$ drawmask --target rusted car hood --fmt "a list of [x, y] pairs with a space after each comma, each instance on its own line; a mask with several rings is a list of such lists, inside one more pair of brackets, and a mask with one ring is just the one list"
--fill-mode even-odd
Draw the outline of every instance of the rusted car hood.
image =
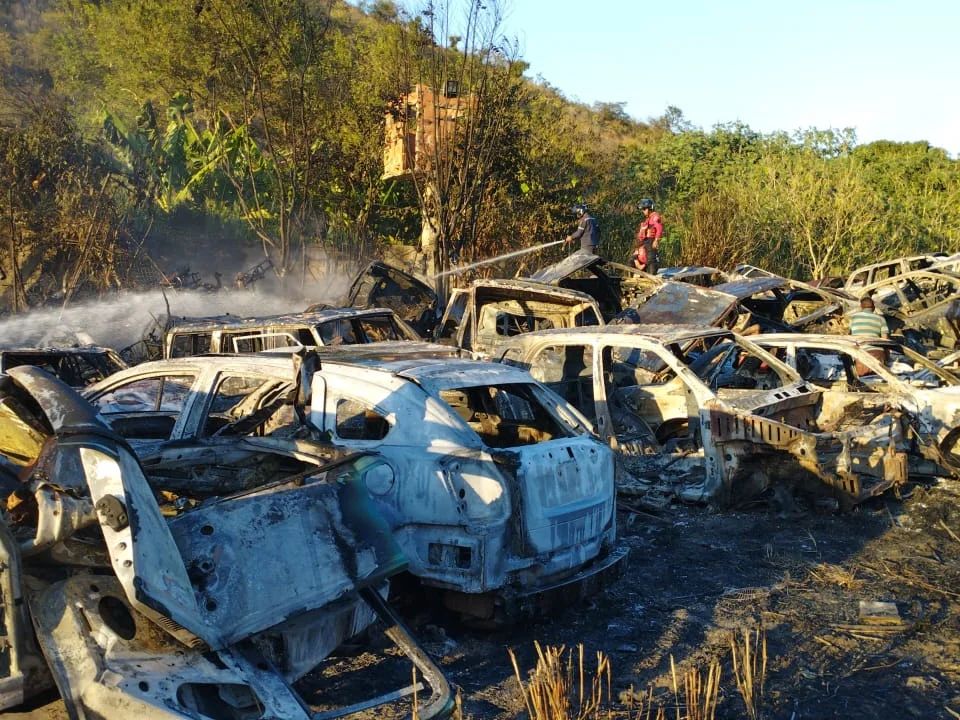
[[552, 265], [542, 268], [528, 278], [534, 281], [553, 285], [583, 269], [603, 264], [603, 259], [590, 253], [578, 251]]
[[668, 281], [645, 301], [630, 312], [635, 322], [642, 324], [715, 325], [726, 315], [737, 302], [738, 296], [719, 290], [720, 286], [708, 289], [685, 283]]

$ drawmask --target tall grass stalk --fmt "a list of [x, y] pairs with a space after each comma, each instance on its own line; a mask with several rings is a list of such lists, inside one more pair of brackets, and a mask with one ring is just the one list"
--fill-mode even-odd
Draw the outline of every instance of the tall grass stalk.
[[730, 640], [732, 656], [733, 673], [748, 716], [752, 720], [759, 720], [761, 716], [760, 707], [763, 695], [767, 663], [767, 647], [765, 631], [760, 627], [755, 633], [744, 628], [742, 638], [738, 639], [737, 633], [731, 634]]
[[585, 647], [581, 644], [568, 652], [564, 646], [544, 648], [536, 641], [537, 664], [525, 683], [513, 651], [509, 653], [529, 717], [533, 720], [599, 720], [603, 706], [610, 707], [612, 690], [612, 674], [609, 659], [603, 652], [596, 652], [596, 666], [588, 669]]

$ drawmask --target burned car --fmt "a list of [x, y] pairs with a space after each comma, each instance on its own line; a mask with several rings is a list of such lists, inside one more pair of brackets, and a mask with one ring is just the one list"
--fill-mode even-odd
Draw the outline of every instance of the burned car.
[[848, 506], [906, 481], [905, 443], [897, 416], [883, 412], [830, 427], [824, 423], [821, 392], [803, 381], [794, 370], [740, 336], [722, 329], [675, 326], [611, 326], [533, 333], [513, 340], [504, 350], [502, 361], [529, 369], [532, 375], [569, 401], [593, 423], [600, 436], [629, 456], [620, 490], [640, 493], [665, 491], [686, 500], [726, 505], [754, 496], [769, 487], [798, 485], [835, 496]]
[[738, 316], [737, 329], [756, 328], [763, 332], [782, 331], [839, 333], [844, 332], [844, 315], [857, 307], [855, 301], [843, 292], [777, 277], [761, 278], [731, 281], [713, 286], [712, 291], [728, 294], [737, 298]]
[[358, 272], [351, 284], [343, 304], [347, 306], [362, 308], [378, 307], [391, 309], [401, 318], [407, 322], [424, 338], [431, 337], [441, 313], [442, 309], [437, 293], [430, 287], [427, 281], [381, 261], [374, 261]]
[[543, 268], [531, 275], [528, 280], [586, 293], [598, 301], [604, 319], [608, 321], [649, 294], [662, 283], [656, 277], [631, 267], [611, 261], [585, 251], [577, 251], [557, 263]]
[[[320, 664], [337, 645], [381, 618], [390, 638], [417, 667], [429, 688], [421, 702], [429, 716], [447, 715], [453, 707], [449, 684], [383, 599], [389, 579], [405, 567], [403, 555], [365, 489], [365, 474], [378, 472], [382, 462], [369, 455], [345, 456], [331, 463], [312, 463], [293, 453], [277, 453], [284, 469], [256, 488], [221, 494], [187, 484], [168, 486], [164, 473], [142, 467], [125, 441], [100, 422], [90, 405], [68, 387], [34, 367], [21, 367], [0, 378], [0, 456], [20, 469], [0, 524], [0, 624], [6, 642], [0, 650], [0, 707], [10, 707], [55, 682], [72, 718], [317, 718], [297, 681]], [[381, 704], [415, 692], [409, 687], [368, 700], [365, 707]], [[334, 718], [357, 708], [349, 707], [323, 713]]]
[[588, 294], [574, 290], [558, 288], [526, 280], [476, 280], [467, 288], [454, 288], [435, 338], [439, 343], [455, 345], [467, 354], [476, 358], [488, 358], [496, 355], [501, 344], [509, 337], [544, 329], [603, 325], [602, 313], [596, 300]]
[[960, 339], [960, 314], [957, 301], [960, 297], [960, 275], [947, 271], [924, 270], [905, 273], [861, 288], [860, 295], [872, 297], [878, 312], [886, 317], [891, 334], [900, 334], [908, 344], [915, 349], [929, 354], [943, 354], [956, 348]]
[[759, 332], [798, 331], [844, 332], [844, 313], [853, 308], [854, 301], [827, 289], [819, 288], [778, 277], [757, 277], [723, 283], [708, 288], [680, 282], [665, 282], [647, 297], [623, 313], [615, 322], [639, 324], [681, 324], [710, 325], [733, 329], [743, 334], [755, 334]]
[[205, 438], [231, 436], [292, 436], [299, 427], [291, 395], [296, 385], [295, 364], [291, 356], [272, 357], [246, 356], [224, 357], [199, 357], [145, 363], [116, 374], [84, 390], [84, 394], [107, 424], [133, 447], [140, 457], [146, 457], [163, 445]]
[[910, 464], [911, 475], [940, 475], [960, 473], [960, 448], [956, 445], [960, 436], [960, 377], [930, 361], [901, 342], [861, 337], [782, 334], [769, 334], [756, 337], [754, 341], [796, 369], [805, 380], [825, 390], [822, 401], [824, 412], [839, 419], [848, 414], [859, 415], [865, 406], [880, 410], [886, 407], [896, 407], [910, 425], [912, 438]]
[[[578, 589], [586, 589], [619, 572], [626, 551], [616, 545], [613, 458], [610, 449], [595, 439], [576, 410], [520, 370], [490, 363], [410, 357], [391, 361], [369, 354], [350, 363], [327, 356], [312, 355], [319, 367], [302, 379], [291, 357], [267, 356], [203, 357], [154, 362], [133, 368], [89, 389], [88, 396], [106, 422], [131, 443], [149, 467], [157, 456], [172, 459], [191, 447], [196, 453], [232, 435], [250, 436], [259, 443], [293, 444], [301, 453], [318, 444], [353, 451], [376, 451], [385, 463], [378, 476], [367, 476], [367, 485], [377, 505], [391, 521], [409, 563], [409, 572], [422, 584], [442, 590], [442, 600], [452, 609], [482, 620], [500, 620], [527, 610], [536, 611]], [[298, 384], [310, 390], [302, 420], [291, 395]]]
[[933, 254], [920, 254], [876, 263], [858, 268], [851, 272], [844, 283], [844, 287], [849, 293], [858, 294], [865, 288], [876, 283], [888, 280], [899, 275], [919, 270], [928, 269], [946, 260], [948, 256]]
[[59, 378], [72, 387], [79, 388], [98, 381], [128, 366], [116, 352], [108, 348], [91, 345], [82, 346], [31, 348], [18, 347], [14, 348], [0, 348], [0, 374], [6, 373], [9, 369], [23, 365], [29, 365], [39, 367]]
[[225, 352], [252, 353], [276, 348], [363, 344], [383, 341], [420, 340], [420, 336], [388, 309], [325, 308], [317, 311], [274, 316], [243, 318], [230, 315], [206, 318], [179, 318], [173, 321], [165, 332], [162, 355], [166, 358], [189, 357], [194, 355]]

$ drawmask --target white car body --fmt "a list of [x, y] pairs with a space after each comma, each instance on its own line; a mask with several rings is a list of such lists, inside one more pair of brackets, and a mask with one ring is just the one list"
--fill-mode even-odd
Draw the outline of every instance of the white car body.
[[[242, 438], [232, 445], [233, 462], [221, 457], [221, 470], [232, 475], [244, 473], [243, 454], [256, 463], [279, 468], [265, 481], [239, 492], [216, 495], [201, 491], [202, 502], [178, 504], [159, 465], [142, 465], [125, 442], [101, 423], [91, 406], [67, 386], [35, 367], [18, 367], [0, 378], [0, 417], [8, 431], [0, 437], [0, 454], [21, 464], [17, 505], [35, 511], [4, 513], [0, 520], [0, 634], [5, 640], [0, 667], [0, 709], [13, 706], [56, 682], [71, 718], [221, 718], [235, 720], [252, 717], [315, 718], [293, 683], [319, 665], [333, 649], [380, 618], [390, 639], [415, 664], [431, 689], [424, 703], [427, 717], [446, 716], [454, 705], [448, 682], [382, 599], [388, 579], [405, 568], [406, 560], [387, 523], [366, 492], [364, 477], [384, 462], [372, 455], [355, 454], [330, 464], [294, 451], [257, 446]], [[370, 707], [403, 697], [403, 690], [368, 700]]]
[[[573, 576], [616, 570], [626, 553], [615, 549], [615, 496], [613, 452], [591, 434], [588, 423], [567, 403], [520, 370], [492, 363], [415, 358], [386, 362], [371, 356], [353, 363], [334, 362], [325, 356], [307, 381], [311, 391], [308, 418], [314, 438], [339, 448], [376, 452], [391, 469], [366, 480], [372, 496], [394, 525], [396, 536], [409, 561], [410, 572], [426, 584], [469, 595], [497, 594], [480, 614], [491, 615], [510, 598], [523, 604], [528, 596], [578, 580]], [[253, 400], [267, 404], [293, 387], [296, 370], [291, 358], [261, 356], [199, 357], [148, 363], [116, 375], [88, 389], [87, 397], [100, 408], [101, 416], [121, 434], [137, 425], [137, 416], [158, 417], [172, 429], [166, 438], [125, 436], [143, 458], [171, 442], [205, 437], [222, 419], [213, 413], [223, 384], [232, 378], [248, 378]], [[183, 400], [165, 402], [162, 388], [149, 411], [109, 412], [142, 402], [124, 391], [176, 378]], [[291, 410], [287, 420], [273, 423], [282, 436], [297, 426]], [[309, 446], [309, 438], [294, 441]]]

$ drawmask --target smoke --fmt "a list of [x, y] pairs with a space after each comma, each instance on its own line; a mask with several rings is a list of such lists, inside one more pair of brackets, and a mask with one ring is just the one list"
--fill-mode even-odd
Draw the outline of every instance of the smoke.
[[[143, 292], [119, 293], [97, 301], [74, 305], [62, 310], [58, 308], [35, 310], [0, 321], [0, 347], [34, 347], [93, 344], [119, 349], [132, 345], [142, 339], [144, 332], [155, 324], [157, 319], [167, 314], [167, 305], [160, 289]], [[243, 291], [226, 290], [215, 292], [166, 290], [171, 316], [207, 316], [229, 314], [250, 317], [303, 311], [309, 305], [317, 302], [338, 303], [348, 288], [350, 276], [344, 273], [330, 274], [304, 287], [295, 282], [288, 288], [270, 287], [268, 281], [259, 283], [252, 289]]]

